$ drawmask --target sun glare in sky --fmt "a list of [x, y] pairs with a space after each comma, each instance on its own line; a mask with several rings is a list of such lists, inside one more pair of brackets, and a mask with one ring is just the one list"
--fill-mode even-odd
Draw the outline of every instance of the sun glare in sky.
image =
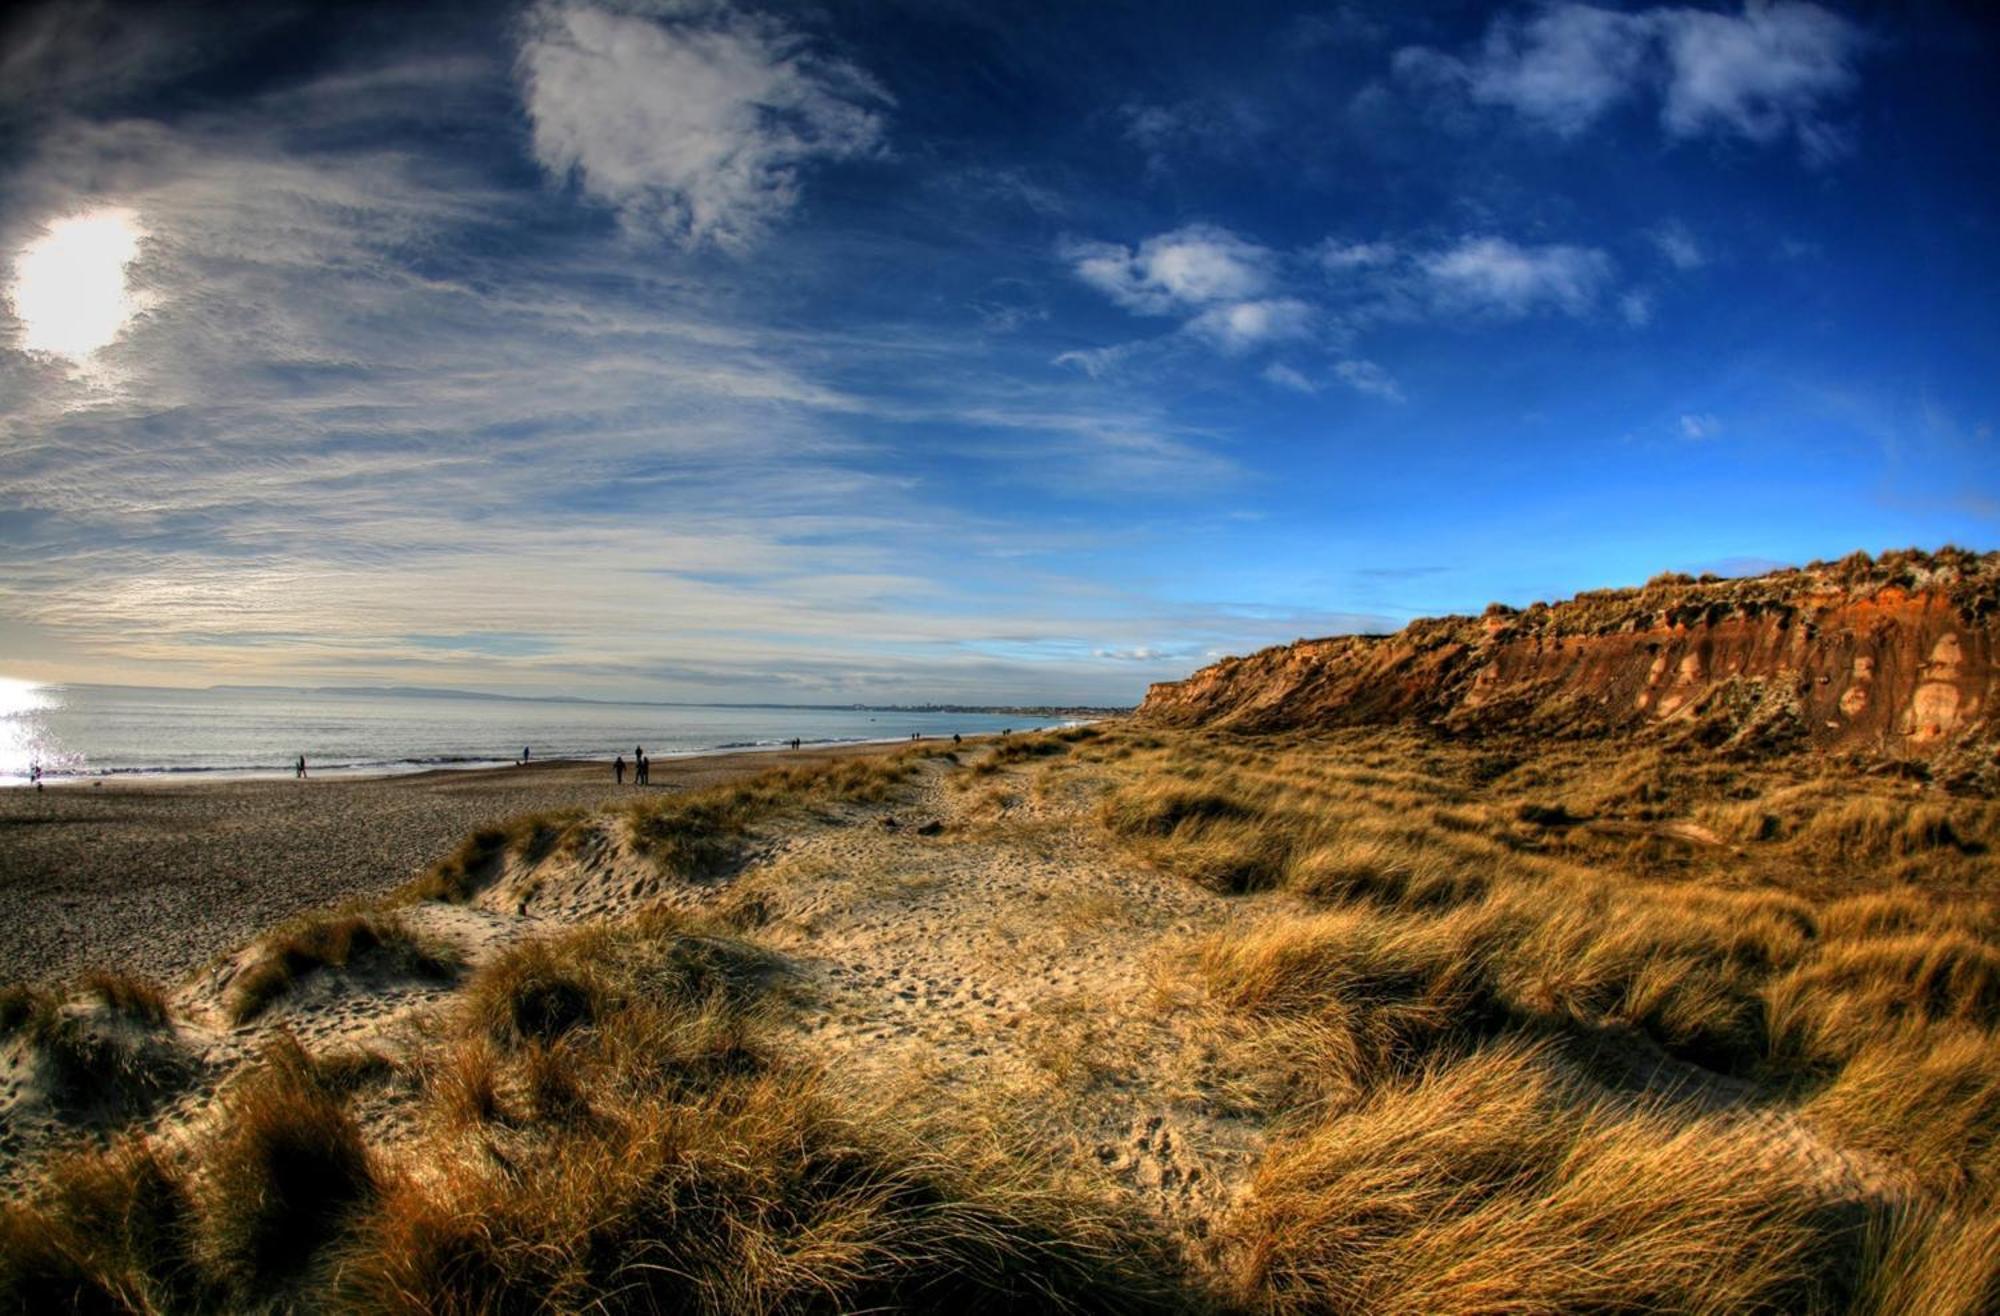
[[64, 218], [49, 225], [45, 233], [22, 249], [16, 262], [11, 296], [14, 312], [23, 324], [22, 349], [56, 354], [80, 363], [113, 341], [136, 313], [139, 305], [126, 284], [126, 268], [136, 256], [143, 233], [135, 213], [126, 209], [108, 208]]

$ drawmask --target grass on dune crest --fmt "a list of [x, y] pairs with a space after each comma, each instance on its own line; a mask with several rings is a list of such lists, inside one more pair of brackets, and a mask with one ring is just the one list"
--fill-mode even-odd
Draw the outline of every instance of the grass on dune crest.
[[232, 1021], [241, 1024], [257, 1018], [311, 975], [334, 968], [372, 966], [438, 981], [452, 981], [462, 971], [462, 959], [455, 950], [421, 933], [394, 911], [358, 909], [307, 915], [267, 936], [258, 945], [253, 957], [231, 984], [227, 1006]]
[[[774, 769], [745, 778], [695, 790], [646, 793], [612, 814], [614, 830], [664, 877], [698, 881], [728, 872], [739, 862], [747, 835], [754, 825], [786, 811], [810, 810], [845, 803], [879, 803], [892, 799], [929, 758], [952, 758], [931, 747], [917, 747], [892, 754], [839, 760], [828, 764]], [[532, 867], [554, 854], [578, 854], [607, 838], [607, 819], [571, 810], [529, 814], [475, 833], [395, 894], [394, 903], [432, 901], [464, 904], [492, 883], [510, 863]]]
[[174, 1036], [165, 992], [152, 980], [99, 970], [63, 987], [49, 988], [17, 984], [0, 990], [0, 1045], [11, 1046], [28, 1063], [55, 1108], [66, 1113], [132, 1114], [144, 1111], [188, 1076], [194, 1065]]

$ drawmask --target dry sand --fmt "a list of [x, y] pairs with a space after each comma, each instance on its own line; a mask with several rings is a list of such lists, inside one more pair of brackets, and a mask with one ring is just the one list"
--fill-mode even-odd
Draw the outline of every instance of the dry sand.
[[[454, 848], [469, 832], [517, 814], [548, 809], [600, 807], [641, 794], [639, 787], [613, 785], [609, 763], [549, 762], [530, 766], [368, 778], [346, 777], [189, 783], [157, 780], [0, 791], [0, 983], [53, 980], [108, 967], [172, 981], [278, 923], [310, 909], [382, 895]], [[907, 749], [895, 744], [654, 759], [652, 791], [684, 790], [775, 767]]]

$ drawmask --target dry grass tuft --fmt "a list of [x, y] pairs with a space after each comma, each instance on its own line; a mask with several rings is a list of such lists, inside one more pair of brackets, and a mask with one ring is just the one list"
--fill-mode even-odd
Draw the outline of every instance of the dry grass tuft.
[[133, 975], [100, 970], [85, 975], [78, 983], [82, 992], [116, 1013], [142, 1025], [156, 1028], [166, 1026], [169, 1016], [168, 1002], [164, 991], [156, 982]]
[[1679, 1122], [1646, 1110], [1620, 1110], [1584, 1093], [1542, 1052], [1508, 1043], [1382, 1088], [1274, 1150], [1258, 1177], [1250, 1203], [1225, 1224], [1226, 1240], [1241, 1252], [1236, 1295], [1247, 1308], [1283, 1312], [1425, 1313], [1469, 1311], [1723, 1311], [1824, 1309], [1853, 1278], [1829, 1262], [1852, 1243], [1806, 1181], [1774, 1164], [1745, 1175], [1761, 1154], [1753, 1136], [1712, 1121]]
[[195, 1251], [195, 1205], [184, 1181], [150, 1142], [136, 1138], [107, 1150], [71, 1155], [50, 1166], [28, 1199], [0, 1206], [0, 1308], [24, 1312], [162, 1312], [201, 1309], [215, 1305], [201, 1278]]
[[170, 1029], [165, 996], [156, 984], [129, 976], [100, 973], [85, 977], [74, 994], [21, 985], [0, 990], [0, 1041], [14, 1041], [31, 1062], [50, 1102], [64, 1115], [122, 1116], [143, 1112], [186, 1079], [194, 1066]]
[[462, 969], [462, 959], [455, 951], [419, 934], [395, 912], [359, 912], [312, 914], [265, 938], [254, 960], [242, 970], [232, 985], [228, 1008], [233, 1021], [240, 1024], [256, 1018], [312, 974], [329, 969], [373, 965], [392, 971], [440, 981], [452, 981]]
[[204, 1249], [213, 1269], [240, 1296], [262, 1293], [299, 1274], [339, 1236], [350, 1218], [373, 1201], [379, 1187], [374, 1162], [351, 1115], [320, 1078], [310, 1057], [287, 1036], [271, 1045], [260, 1066], [228, 1093], [225, 1132], [202, 1156], [201, 1197]]
[[1853, 1308], [1857, 1316], [1902, 1316], [1906, 1313], [1921, 1313], [1925, 1316], [1978, 1316], [2000, 1310], [2000, 1212], [1991, 1201], [1939, 1207], [1926, 1204], [1907, 1209], [1879, 1232], [1864, 1288]]

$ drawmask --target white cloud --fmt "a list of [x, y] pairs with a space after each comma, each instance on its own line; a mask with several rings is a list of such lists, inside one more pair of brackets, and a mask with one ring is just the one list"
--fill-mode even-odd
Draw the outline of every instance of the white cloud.
[[1139, 345], [1129, 343], [1086, 349], [1076, 349], [1057, 354], [1052, 363], [1059, 366], [1074, 366], [1092, 379], [1099, 379], [1115, 371], [1137, 352]]
[[1336, 376], [1350, 387], [1361, 393], [1390, 402], [1403, 402], [1405, 397], [1397, 381], [1380, 365], [1364, 359], [1347, 359], [1338, 362], [1334, 368]]
[[1320, 387], [1295, 368], [1281, 362], [1272, 362], [1261, 373], [1261, 377], [1271, 384], [1308, 396], [1317, 394]]
[[1773, 4], [1751, 3], [1740, 17], [1688, 9], [1654, 11], [1671, 69], [1661, 122], [1673, 136], [1734, 135], [1757, 143], [1770, 143], [1796, 132], [1809, 156], [1821, 157], [1838, 152], [1840, 139], [1819, 117], [1822, 105], [1849, 92], [1857, 79], [1852, 66], [1862, 44], [1859, 29], [1845, 18], [1811, 4], [1783, 0]]
[[1495, 19], [1476, 55], [1463, 59], [1418, 47], [1398, 52], [1395, 67], [1407, 77], [1456, 84], [1477, 103], [1507, 106], [1564, 137], [1583, 131], [1615, 103], [1632, 95], [1632, 84], [1645, 59], [1651, 26], [1646, 19], [1578, 4], [1558, 4], [1524, 17], [1503, 15]]
[[1109, 242], [1068, 243], [1063, 252], [1077, 276], [1127, 309], [1146, 314], [1162, 315], [1207, 307], [1220, 302], [1255, 299], [1272, 285], [1277, 254], [1217, 226], [1198, 223], [1146, 239], [1135, 249]]
[[547, 0], [528, 11], [518, 62], [537, 161], [555, 177], [573, 178], [585, 195], [614, 207], [628, 227], [664, 234], [692, 246], [706, 241], [737, 249], [752, 241], [798, 201], [801, 171], [812, 163], [867, 154], [880, 146], [885, 94], [865, 73], [847, 62], [816, 54], [778, 21], [741, 14], [721, 4], [677, 6], [655, 20], [580, 0]]
[[1298, 339], [1310, 333], [1313, 311], [1308, 304], [1296, 298], [1274, 298], [1230, 303], [1212, 307], [1191, 320], [1186, 327], [1187, 332], [1212, 344], [1229, 354], [1240, 354], [1269, 343]]
[[[1357, 392], [1386, 401], [1399, 403], [1405, 401], [1405, 396], [1399, 384], [1389, 372], [1378, 364], [1364, 359], [1350, 358], [1337, 361], [1332, 369], [1333, 376], [1341, 383]], [[1273, 362], [1261, 372], [1263, 378], [1271, 384], [1310, 396], [1316, 395], [1322, 391], [1322, 385], [1294, 367], [1281, 362]]]
[[1425, 257], [1419, 262], [1435, 299], [1444, 308], [1516, 319], [1546, 309], [1579, 316], [1590, 311], [1614, 271], [1608, 255], [1595, 249], [1566, 245], [1520, 246], [1504, 238], [1471, 235], [1450, 248]]
[[1316, 248], [1314, 253], [1321, 264], [1330, 270], [1337, 271], [1378, 268], [1391, 264], [1399, 257], [1395, 245], [1385, 242], [1344, 242], [1329, 238]]
[[1627, 324], [1635, 328], [1644, 327], [1652, 321], [1656, 300], [1651, 292], [1643, 289], [1635, 289], [1621, 295], [1618, 302], [1619, 311]]
[[1676, 221], [1669, 221], [1651, 230], [1647, 235], [1665, 260], [1678, 270], [1687, 271], [1699, 268], [1707, 263], [1706, 255], [1692, 233], [1683, 225]]
[[1393, 67], [1406, 81], [1513, 111], [1546, 130], [1567, 138], [1584, 132], [1622, 102], [1658, 97], [1660, 126], [1672, 137], [1725, 136], [1767, 145], [1795, 135], [1808, 159], [1820, 161], [1840, 152], [1845, 137], [1823, 117], [1828, 106], [1852, 90], [1864, 36], [1854, 22], [1802, 0], [1749, 0], [1739, 15], [1665, 6], [1627, 14], [1577, 3], [1552, 4], [1528, 14], [1496, 17], [1478, 46], [1463, 56], [1417, 46], [1397, 52]]
[[1698, 414], [1683, 414], [1679, 419], [1679, 427], [1684, 438], [1690, 441], [1701, 441], [1715, 437], [1721, 433], [1722, 425], [1718, 418], [1709, 412]]

